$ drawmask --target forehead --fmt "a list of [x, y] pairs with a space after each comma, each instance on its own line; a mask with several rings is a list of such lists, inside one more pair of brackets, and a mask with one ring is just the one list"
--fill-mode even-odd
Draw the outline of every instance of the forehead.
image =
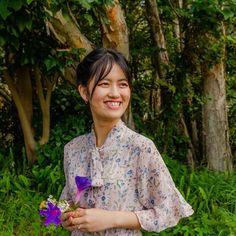
[[104, 68], [101, 69], [100, 67], [96, 74], [91, 78], [90, 83], [92, 82], [92, 84], [96, 84], [100, 81], [104, 79], [127, 79], [125, 71], [123, 71], [122, 67], [116, 63], [106, 65]]
[[113, 64], [111, 68], [110, 67], [110, 71], [109, 69], [104, 77], [103, 75], [103, 78], [100, 79], [114, 78], [123, 79], [127, 79], [125, 74], [121, 67], [117, 64]]

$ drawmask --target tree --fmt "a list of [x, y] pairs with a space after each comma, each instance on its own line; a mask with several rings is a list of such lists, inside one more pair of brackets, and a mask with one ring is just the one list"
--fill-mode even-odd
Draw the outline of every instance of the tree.
[[[225, 63], [224, 65], [225, 57], [225, 44], [221, 43], [219, 49], [220, 57], [215, 63], [211, 61], [204, 60], [201, 66], [202, 75], [203, 79], [203, 94], [206, 99], [206, 101], [203, 106], [203, 144], [205, 157], [207, 158], [208, 167], [211, 169], [223, 171], [232, 171], [233, 167], [231, 150], [229, 142], [229, 132], [228, 119], [226, 107], [226, 80]], [[217, 43], [217, 39], [213, 35], [205, 34], [205, 40], [213, 44]], [[219, 28], [220, 34], [224, 35], [224, 28], [223, 24]]]
[[50, 101], [53, 88], [60, 74], [60, 65], [57, 60], [61, 60], [60, 55], [54, 56], [57, 43], [44, 34], [45, 29], [44, 20], [42, 13], [42, 5], [29, 1], [27, 2], [20, 2], [17, 4], [14, 2], [1, 3], [1, 33], [0, 37], [1, 45], [4, 51], [2, 60], [4, 65], [1, 69], [3, 81], [7, 84], [18, 112], [18, 115], [23, 134], [28, 161], [32, 163], [36, 160], [35, 150], [36, 146], [36, 134], [32, 124], [33, 114], [33, 102], [35, 94], [38, 96], [42, 114], [42, 134], [38, 144], [43, 144], [47, 143], [49, 139], [50, 121]]
[[[83, 55], [91, 51], [95, 45], [81, 32], [75, 16], [71, 10], [69, 4], [61, 5], [53, 2], [51, 5], [45, 2], [44, 5], [31, 1], [27, 1], [20, 4], [8, 3], [4, 5], [1, 14], [3, 24], [10, 26], [2, 29], [6, 35], [2, 34], [2, 45], [5, 51], [5, 57], [6, 65], [3, 71], [3, 78], [10, 90], [17, 109], [24, 137], [27, 157], [30, 162], [34, 162], [37, 158], [35, 154], [36, 143], [34, 130], [32, 126], [33, 106], [33, 95], [35, 91], [37, 94], [42, 113], [43, 128], [39, 144], [43, 144], [47, 143], [49, 139], [50, 121], [50, 101], [53, 88], [59, 77], [64, 77], [75, 85], [75, 73], [73, 64], [68, 65], [64, 64], [64, 68], [61, 67], [60, 60], [64, 60], [60, 57], [60, 51], [70, 52], [74, 48], [82, 49]], [[97, 3], [81, 2], [82, 6], [88, 10], [92, 10], [92, 6], [98, 9], [96, 16], [96, 20], [101, 26], [100, 34], [102, 38], [103, 46], [114, 48], [124, 54], [127, 59], [129, 59], [129, 49], [128, 30], [122, 9], [118, 0], [114, 1], [106, 1], [102, 4]], [[34, 55], [25, 54], [25, 48], [21, 49], [22, 45], [31, 45], [32, 49], [41, 54], [39, 59]], [[125, 120], [132, 127], [134, 126], [130, 109], [125, 116]], [[49, 29], [53, 34], [54, 40], [50, 37], [42, 38]], [[14, 22], [13, 19], [20, 14], [22, 18], [18, 22]], [[22, 62], [16, 51], [20, 51], [24, 61]], [[37, 47], [37, 42], [46, 51], [43, 55], [42, 48]], [[45, 42], [49, 38], [54, 43]], [[10, 43], [13, 37], [16, 42]], [[57, 48], [63, 46], [62, 50]], [[46, 27], [43, 25], [46, 20]], [[12, 7], [14, 11], [9, 11]], [[38, 22], [40, 27], [36, 26]], [[65, 69], [64, 74], [61, 72]], [[33, 89], [34, 85], [36, 89]]]
[[[225, 2], [215, 1], [206, 2], [202, 1], [195, 2], [193, 1], [188, 7], [193, 16], [186, 32], [186, 50], [185, 54], [188, 60], [191, 61], [192, 65], [194, 64], [195, 74], [197, 70], [202, 79], [202, 89], [204, 98], [204, 102], [202, 106], [202, 131], [201, 135], [202, 139], [202, 152], [210, 169], [221, 171], [232, 171], [232, 156], [229, 141], [229, 134], [228, 117], [226, 107], [226, 80], [225, 61], [226, 57], [225, 48], [226, 45], [225, 40], [226, 34], [225, 25], [229, 19], [232, 12], [232, 9], [224, 7]], [[236, 7], [235, 6], [232, 2], [232, 7]]]
[[[170, 57], [167, 48], [167, 44], [165, 34], [164, 36], [163, 22], [160, 17], [159, 10], [156, 0], [146, 0], [146, 5], [147, 19], [149, 23], [153, 45], [155, 49], [152, 56], [153, 60], [154, 74], [153, 87], [151, 90], [151, 100], [153, 104], [159, 104], [154, 106], [154, 113], [157, 114], [166, 105], [161, 103], [162, 97], [166, 97], [164, 86], [170, 89], [171, 85], [167, 81], [168, 72], [173, 69], [173, 65], [171, 65]], [[190, 166], [194, 167], [196, 158], [195, 152], [189, 132], [182, 109], [181, 109], [177, 115], [179, 122], [179, 129], [182, 134], [188, 138], [188, 146], [187, 159]], [[176, 17], [171, 21], [173, 30], [172, 34], [177, 38], [175, 56], [182, 53], [182, 47], [181, 43], [182, 39], [182, 35], [180, 33], [180, 25], [178, 17], [175, 10], [172, 14]], [[177, 9], [181, 7], [179, 1], [176, 1], [176, 5]], [[160, 87], [155, 88], [157, 84]], [[177, 77], [173, 79], [177, 80]], [[174, 9], [171, 4], [172, 9]], [[184, 85], [187, 86], [187, 84]]]
[[[35, 152], [36, 143], [43, 144], [48, 142], [50, 127], [50, 102], [53, 90], [57, 84], [65, 80], [76, 87], [75, 76], [76, 63], [96, 46], [112, 47], [123, 53], [130, 62], [134, 81], [133, 98], [133, 109], [139, 130], [150, 130], [149, 134], [159, 144], [161, 149], [185, 162], [185, 158], [192, 167], [205, 160], [210, 168], [224, 171], [232, 169], [232, 160], [229, 146], [227, 113], [225, 109], [226, 102], [225, 83], [227, 73], [225, 63], [228, 59], [227, 40], [234, 41], [232, 30], [234, 22], [235, 2], [230, 2], [213, 0], [185, 1], [180, 0], [168, 1], [161, 0], [131, 1], [105, 0], [96, 1], [38, 1], [20, 0], [17, 5], [15, 1], [4, 1], [0, 3], [0, 44], [3, 51], [2, 56], [1, 81], [7, 84], [17, 108], [24, 136], [28, 160], [32, 162], [36, 159]], [[35, 118], [34, 107], [37, 102], [42, 113], [42, 121], [37, 122], [37, 129], [34, 125]], [[133, 126], [131, 107], [125, 119], [129, 126]], [[215, 137], [216, 128], [225, 132]], [[217, 140], [218, 144], [214, 147], [211, 140]], [[41, 135], [38, 128], [42, 122]]]

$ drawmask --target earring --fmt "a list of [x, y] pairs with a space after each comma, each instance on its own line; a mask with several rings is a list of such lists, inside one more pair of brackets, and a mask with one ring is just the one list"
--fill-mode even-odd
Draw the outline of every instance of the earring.
[[86, 106], [88, 103], [88, 101], [86, 99], [85, 102]]

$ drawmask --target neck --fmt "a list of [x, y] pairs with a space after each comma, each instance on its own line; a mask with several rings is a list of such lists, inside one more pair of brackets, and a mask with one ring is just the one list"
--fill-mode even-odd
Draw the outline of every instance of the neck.
[[94, 121], [94, 127], [96, 138], [96, 145], [97, 147], [101, 147], [104, 143], [108, 134], [111, 130], [119, 121], [120, 120], [117, 120], [113, 122], [100, 122]]

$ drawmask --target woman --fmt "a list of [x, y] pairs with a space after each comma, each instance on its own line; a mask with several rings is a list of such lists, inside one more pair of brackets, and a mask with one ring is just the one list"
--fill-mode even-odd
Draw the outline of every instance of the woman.
[[90, 133], [77, 137], [68, 143], [65, 147], [64, 163], [66, 182], [67, 183], [60, 198], [75, 202], [76, 188], [74, 181], [76, 175], [89, 177], [92, 181], [92, 187], [86, 190], [80, 199], [79, 208], [74, 211], [63, 214], [61, 218], [63, 228], [72, 231], [72, 236], [87, 235], [102, 235], [111, 236], [142, 235], [141, 230], [159, 232], [178, 223], [179, 219], [190, 215], [194, 212], [191, 207], [183, 198], [176, 188], [172, 179], [162, 159], [153, 142], [147, 138], [129, 129], [120, 119], [129, 105], [131, 93], [131, 79], [127, 62], [121, 54], [111, 49], [100, 48], [93, 51], [84, 58], [77, 68], [78, 90], [85, 103], [89, 104], [93, 120], [93, 127]]

